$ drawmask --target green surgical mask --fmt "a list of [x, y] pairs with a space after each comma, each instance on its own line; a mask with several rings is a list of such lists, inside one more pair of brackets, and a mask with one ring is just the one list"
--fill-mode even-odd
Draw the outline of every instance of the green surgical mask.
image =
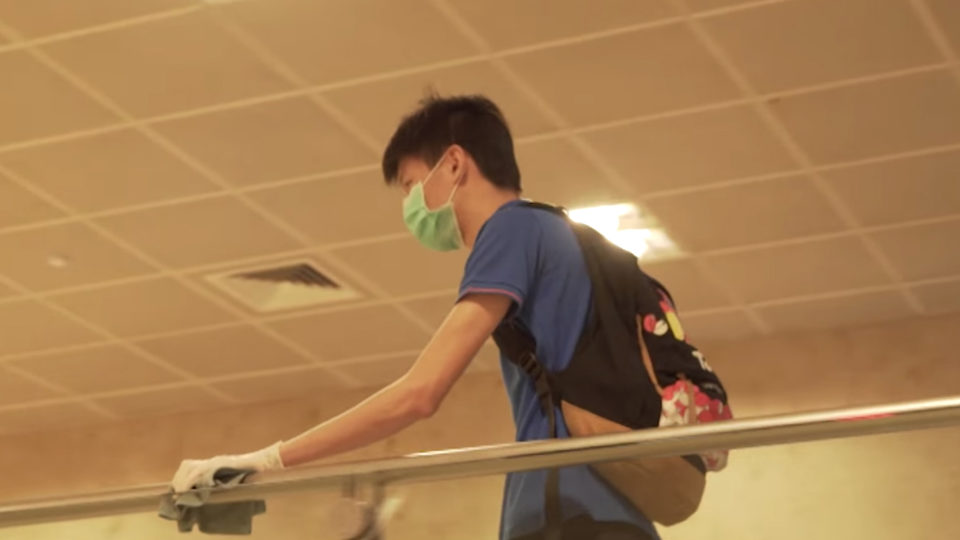
[[411, 232], [424, 246], [437, 251], [451, 251], [459, 249], [462, 245], [462, 239], [452, 202], [458, 186], [455, 186], [448, 200], [437, 209], [430, 210], [425, 202], [424, 187], [442, 162], [442, 157], [423, 181], [414, 185], [403, 202], [403, 215], [405, 224]]

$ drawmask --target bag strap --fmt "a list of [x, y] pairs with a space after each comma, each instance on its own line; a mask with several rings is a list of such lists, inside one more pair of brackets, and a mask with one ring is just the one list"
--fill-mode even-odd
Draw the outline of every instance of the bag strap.
[[494, 341], [509, 361], [524, 371], [534, 385], [540, 407], [549, 422], [550, 436], [556, 438], [558, 435], [555, 414], [555, 407], [559, 405], [561, 398], [555, 382], [548, 372], [539, 361], [536, 354], [536, 340], [522, 322], [516, 316], [502, 322], [493, 333]]
[[[560, 403], [560, 395], [549, 373], [538, 359], [536, 353], [536, 339], [516, 316], [502, 322], [493, 333], [494, 340], [506, 358], [525, 372], [534, 386], [541, 409], [548, 421], [550, 438], [558, 438], [558, 433], [556, 408]], [[560, 540], [561, 536], [562, 513], [559, 495], [559, 476], [557, 467], [548, 470], [545, 486], [545, 540]]]
[[658, 381], [649, 352], [645, 344], [643, 335], [644, 333], [642, 316], [638, 314], [636, 317], [638, 333], [638, 344], [641, 352], [642, 360], [648, 376], [657, 393], [662, 397], [664, 392]]

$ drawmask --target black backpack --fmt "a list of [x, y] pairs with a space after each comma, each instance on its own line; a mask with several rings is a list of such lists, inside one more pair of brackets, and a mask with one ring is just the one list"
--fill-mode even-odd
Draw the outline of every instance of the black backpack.
[[[511, 317], [502, 322], [494, 332], [493, 338], [504, 356], [523, 370], [533, 382], [542, 409], [548, 420], [552, 438], [558, 436], [555, 411], [563, 401], [630, 429], [654, 428], [660, 424], [662, 396], [659, 389], [669, 387], [682, 379], [694, 384], [704, 393], [726, 405], [727, 397], [723, 386], [696, 349], [686, 341], [670, 296], [665, 287], [641, 270], [636, 256], [612, 243], [591, 227], [571, 221], [563, 209], [541, 203], [523, 202], [526, 207], [555, 214], [567, 220], [575, 235], [583, 256], [592, 287], [591, 308], [571, 361], [565, 370], [554, 373], [547, 372], [537, 358], [536, 339], [517, 317]], [[547, 482], [547, 526], [555, 525], [560, 520], [556, 470], [551, 470]], [[683, 457], [703, 474], [706, 469], [698, 456]]]

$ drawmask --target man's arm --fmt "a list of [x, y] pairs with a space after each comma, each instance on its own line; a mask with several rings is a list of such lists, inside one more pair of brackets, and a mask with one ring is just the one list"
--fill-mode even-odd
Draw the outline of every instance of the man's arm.
[[502, 295], [473, 294], [465, 297], [457, 303], [410, 370], [398, 380], [351, 409], [286, 442], [244, 455], [219, 456], [205, 460], [183, 460], [171, 484], [175, 492], [185, 492], [198, 483], [210, 482], [217, 469], [224, 467], [262, 471], [301, 464], [358, 448], [385, 438], [434, 413], [446, 395], [511, 307], [511, 299]]
[[284, 443], [279, 449], [284, 466], [293, 466], [358, 448], [385, 438], [405, 428], [418, 420], [431, 416], [510, 308], [510, 299], [499, 295], [471, 295], [458, 302], [410, 370], [398, 380], [351, 409]]

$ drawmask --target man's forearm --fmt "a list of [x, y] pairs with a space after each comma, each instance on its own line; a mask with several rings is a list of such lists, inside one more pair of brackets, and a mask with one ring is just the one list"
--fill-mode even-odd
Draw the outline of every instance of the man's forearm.
[[411, 369], [400, 379], [346, 412], [284, 443], [279, 450], [284, 466], [294, 466], [359, 448], [383, 439], [432, 414], [496, 326], [503, 319], [511, 303], [506, 297], [487, 295], [466, 297], [457, 304]]
[[430, 414], [430, 407], [423, 402], [422, 394], [401, 379], [380, 391], [351, 409], [284, 443], [280, 449], [281, 459], [286, 467], [305, 463], [362, 447], [388, 437]]

